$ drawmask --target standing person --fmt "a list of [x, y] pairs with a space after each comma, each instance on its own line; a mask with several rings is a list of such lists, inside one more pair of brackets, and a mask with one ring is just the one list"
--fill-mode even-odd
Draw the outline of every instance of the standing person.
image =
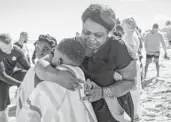
[[[26, 74], [26, 75], [23, 81], [20, 86], [19, 91], [18, 89], [17, 101], [17, 105], [16, 120], [17, 120], [21, 109], [22, 109], [23, 104], [26, 102], [27, 98], [28, 98], [35, 87], [33, 80], [35, 75], [34, 68], [33, 66], [32, 68], [30, 68]], [[39, 59], [53, 52], [57, 44], [57, 43], [56, 39], [48, 34], [46, 35], [39, 35], [38, 39], [35, 43], [35, 57]]]
[[21, 32], [20, 35], [19, 40], [13, 44], [21, 48], [22, 49], [24, 45], [24, 44], [28, 42], [28, 33], [26, 32]]
[[[0, 62], [2, 62], [7, 55], [10, 54], [13, 46], [10, 36], [7, 34], [0, 34]], [[3, 95], [1, 91], [0, 92], [0, 121], [3, 122], [8, 122], [8, 120], [7, 116], [5, 112], [5, 108], [7, 108], [3, 106], [3, 102], [5, 102], [7, 101], [3, 99]], [[4, 91], [3, 90], [5, 89], [6, 85], [4, 84], [2, 84], [4, 83], [0, 81], [0, 90]], [[1, 71], [2, 71], [4, 67], [3, 66], [2, 68], [0, 63], [0, 73], [2, 73]], [[9, 79], [15, 83], [15, 79], [11, 78], [11, 80], [9, 76]]]
[[[19, 40], [13, 44], [21, 48], [24, 52], [25, 56], [26, 56], [28, 61], [30, 62], [28, 63], [31, 63], [30, 59], [29, 52], [27, 45], [26, 45], [28, 41], [28, 33], [26, 32], [21, 32], [20, 35]], [[21, 67], [20, 65], [19, 67]]]
[[16, 62], [20, 62], [22, 66], [26, 69], [30, 68], [29, 67], [29, 65], [26, 60], [25, 61], [22, 53], [18, 47], [13, 46], [13, 44], [11, 38], [6, 34], [0, 34], [0, 70], [0, 121], [3, 122], [8, 122], [6, 113], [5, 115], [5, 110], [7, 106], [10, 102], [9, 97], [9, 87], [12, 85], [19, 85], [22, 80], [23, 76], [24, 78], [24, 71], [19, 71], [13, 72], [13, 70], [16, 64]]
[[158, 24], [154, 24], [151, 31], [146, 34], [145, 39], [144, 45], [146, 52], [146, 61], [145, 70], [145, 74], [144, 78], [146, 78], [147, 70], [148, 72], [148, 67], [150, 63], [155, 62], [156, 65], [157, 75], [155, 76], [159, 77], [159, 64], [160, 48], [160, 44], [162, 44], [165, 54], [165, 57], [167, 57], [167, 51], [166, 46], [163, 35], [158, 31], [159, 27], [159, 25]]
[[169, 48], [171, 45], [171, 21], [169, 19], [167, 22], [166, 20], [165, 26], [162, 30], [162, 33], [163, 31], [166, 35], [167, 40], [169, 44]]
[[0, 62], [3, 61], [6, 56], [11, 53], [11, 52], [13, 45], [11, 38], [9, 34], [0, 34]]
[[[133, 102], [131, 96], [130, 91], [135, 84], [135, 79], [137, 75], [136, 66], [136, 60], [132, 59], [131, 55], [129, 53], [126, 44], [121, 40], [116, 40], [112, 37], [109, 37], [109, 33], [113, 28], [115, 24], [115, 13], [110, 7], [98, 4], [92, 4], [82, 13], [82, 28], [81, 37], [77, 37], [78, 41], [79, 39], [85, 47], [86, 51], [86, 57], [82, 63], [81, 68], [84, 72], [88, 83], [93, 83], [93, 87], [89, 89], [85, 90], [86, 98], [92, 103], [98, 122], [119, 122], [117, 121], [124, 122], [124, 111], [128, 114], [132, 122], [134, 118], [134, 111]], [[50, 63], [43, 59], [39, 59], [35, 66], [35, 70], [38, 77], [46, 81], [50, 81], [55, 82], [60, 85], [70, 90], [74, 90], [80, 87], [79, 80], [75, 78], [66, 72], [65, 71], [61, 72], [57, 69], [50, 65]], [[113, 78], [114, 71], [118, 71], [122, 75], [123, 79], [119, 81], [115, 81]], [[112, 113], [109, 109], [106, 99], [113, 97]]]
[[134, 107], [134, 120], [136, 120], [140, 119], [140, 100], [141, 88], [142, 90], [141, 86], [141, 82], [140, 67], [140, 62], [138, 58], [139, 58], [138, 55], [140, 40], [138, 38], [136, 31], [136, 25], [137, 27], [135, 20], [132, 18], [127, 18], [125, 19], [124, 19], [122, 23], [124, 32], [123, 38], [122, 39], [124, 40], [128, 47], [132, 54], [133, 53], [135, 55], [135, 59], [137, 59], [137, 70], [136, 85], [131, 91], [132, 99], [133, 97]]
[[[4, 112], [7, 106], [10, 102], [9, 97], [9, 89], [11, 85], [15, 85], [19, 86], [19, 85], [23, 79], [25, 75], [25, 74], [30, 67], [30, 66], [24, 54], [18, 46], [13, 45], [11, 39], [9, 42], [9, 40], [5, 34], [3, 36], [3, 33], [0, 37], [1, 37], [0, 41], [1, 41], [0, 47], [1, 51], [1, 54], [5, 53], [7, 54], [5, 58], [0, 62], [0, 91], [1, 89], [0, 96], [0, 111]], [[25, 70], [14, 70], [15, 67], [18, 62], [24, 69]], [[6, 121], [5, 118], [4, 121]]]
[[141, 75], [141, 82], [144, 78], [144, 74], [143, 71], [144, 73], [143, 69], [143, 65], [142, 61], [143, 57], [142, 51], [143, 47], [143, 37], [141, 33], [141, 29], [140, 29], [137, 27], [135, 31], [137, 35], [139, 40], [139, 44], [138, 55], [140, 63]]

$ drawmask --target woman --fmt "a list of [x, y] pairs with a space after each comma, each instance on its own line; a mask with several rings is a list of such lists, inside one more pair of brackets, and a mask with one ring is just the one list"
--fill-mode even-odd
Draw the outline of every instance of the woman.
[[[135, 84], [134, 80], [136, 76], [136, 64], [134, 60], [130, 56], [126, 46], [122, 41], [117, 41], [112, 38], [108, 37], [109, 32], [112, 30], [115, 24], [115, 15], [112, 9], [107, 6], [103, 6], [98, 4], [92, 4], [83, 12], [82, 17], [82, 29], [81, 38], [77, 38], [82, 42], [86, 49], [86, 57], [84, 61], [81, 66], [81, 67], [85, 74], [88, 82], [93, 84], [93, 88], [86, 89], [85, 93], [87, 94], [86, 99], [93, 103], [92, 104], [98, 120], [98, 122], [115, 122], [119, 121], [121, 122], [125, 121], [120, 119], [121, 115], [123, 118], [123, 108], [133, 121], [133, 103], [129, 92]], [[66, 72], [61, 72], [51, 66], [49, 62], [45, 61], [44, 59], [40, 59], [35, 66], [35, 70], [38, 76], [41, 79], [49, 81], [56, 82], [60, 85], [68, 89], [73, 90], [80, 88], [79, 80], [70, 75]], [[110, 110], [109, 110], [105, 99], [109, 98], [114, 96], [113, 103], [115, 108], [112, 114]], [[116, 70], [123, 76], [123, 80], [117, 82], [113, 80], [113, 74]]]
[[[138, 53], [139, 49], [140, 41], [138, 38], [138, 36], [136, 32], [136, 26], [137, 28], [135, 20], [132, 18], [127, 18], [125, 19], [124, 19], [122, 24], [124, 32], [123, 40], [124, 40], [128, 47], [131, 51], [131, 52], [135, 54], [138, 60]], [[134, 120], [140, 119], [139, 118], [140, 110], [139, 111], [140, 107], [140, 100], [141, 88], [142, 90], [141, 86], [141, 82], [140, 67], [140, 62], [141, 61], [137, 60], [137, 73], [136, 84], [135, 88], [131, 91], [131, 94], [133, 98], [134, 106]]]

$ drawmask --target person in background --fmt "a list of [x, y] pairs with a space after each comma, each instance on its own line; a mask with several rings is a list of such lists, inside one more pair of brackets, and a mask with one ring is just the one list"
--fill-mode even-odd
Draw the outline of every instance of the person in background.
[[136, 61], [137, 74], [136, 80], [136, 84], [132, 90], [131, 89], [131, 94], [133, 99], [134, 105], [134, 120], [139, 120], [140, 118], [140, 96], [142, 87], [141, 84], [140, 66], [140, 63], [138, 58], [139, 42], [140, 42], [137, 35], [136, 30], [136, 26], [137, 28], [136, 22], [134, 18], [125, 18], [122, 23], [123, 28], [124, 32], [123, 38], [122, 38], [123, 40], [126, 44], [131, 54], [134, 54], [134, 58], [138, 61]]
[[[13, 43], [12, 43], [10, 35], [6, 34], [0, 34], [0, 62], [2, 62], [7, 55], [10, 54], [13, 46]], [[5, 99], [4, 101], [3, 95], [3, 93], [2, 95], [4, 89], [6, 88], [6, 84], [4, 84], [4, 83], [0, 81], [0, 121], [3, 122], [8, 122], [8, 120], [7, 116], [5, 112], [5, 108], [7, 107], [4, 107], [3, 103], [7, 101]], [[19, 82], [14, 79], [10, 77], [9, 78], [10, 80], [16, 83]], [[1, 71], [2, 71], [4, 67], [1, 67], [1, 63], [0, 65], [0, 73], [4, 73], [2, 72]]]
[[6, 58], [8, 54], [10, 54], [13, 48], [13, 45], [12, 40], [10, 35], [8, 34], [2, 33], [4, 34], [0, 34], [0, 62], [4, 60], [5, 56]]
[[[124, 121], [124, 114], [127, 113], [133, 122], [134, 116], [134, 108], [132, 99], [130, 91], [135, 84], [135, 78], [137, 74], [136, 67], [136, 60], [132, 59], [125, 44], [122, 40], [116, 40], [112, 37], [109, 37], [110, 31], [114, 28], [116, 19], [114, 11], [108, 6], [97, 4], [92, 4], [82, 13], [82, 31], [80, 35], [81, 36], [76, 38], [83, 44], [86, 50], [86, 57], [81, 65], [81, 68], [85, 74], [87, 84], [89, 87], [89, 83], [93, 83], [93, 87], [87, 88], [85, 91], [86, 97], [82, 100], [88, 100], [92, 103], [98, 122], [113, 122]], [[49, 62], [42, 58], [36, 63], [35, 68], [36, 73], [39, 78], [46, 81], [50, 81], [55, 82], [65, 88], [70, 90], [74, 90], [80, 87], [79, 79], [75, 78], [70, 74], [64, 71], [62, 72], [52, 66]], [[113, 77], [114, 71], [118, 71], [124, 78], [119, 81], [114, 80]], [[109, 106], [108, 102], [111, 102], [113, 106]], [[111, 101], [110, 97], [114, 98]], [[106, 99], [110, 99], [109, 101]]]
[[166, 34], [166, 38], [169, 44], [169, 48], [171, 45], [171, 21], [169, 19], [167, 22], [166, 20], [165, 26], [161, 31], [165, 33]]
[[[27, 99], [28, 98], [35, 87], [34, 82], [34, 78], [35, 74], [34, 67], [31, 67], [26, 74], [25, 78], [24, 79], [19, 88], [17, 98], [17, 106], [16, 119], [18, 119], [18, 117], [22, 108], [23, 105]], [[56, 39], [48, 34], [44, 35], [39, 35], [38, 39], [35, 43], [35, 56], [38, 60], [39, 59], [53, 52], [57, 44], [57, 43]]]
[[36, 41], [34, 44], [35, 50], [33, 51], [32, 58], [32, 64], [35, 64], [36, 56]]
[[114, 30], [112, 35], [113, 35], [116, 40], [121, 39], [124, 34], [124, 33], [123, 29], [121, 25], [117, 25]]
[[[19, 85], [23, 79], [24, 75], [25, 77], [26, 69], [27, 71], [30, 67], [30, 66], [20, 48], [13, 45], [11, 38], [6, 34], [0, 34], [0, 54], [1, 59], [0, 66], [0, 121], [3, 122], [7, 122], [7, 116], [5, 113], [6, 108], [9, 103], [10, 103], [9, 94], [9, 88], [11, 85], [15, 85], [19, 86]], [[21, 70], [17, 71], [14, 70], [15, 67], [17, 62], [21, 64], [25, 70]], [[5, 54], [5, 58], [4, 56]]]
[[[29, 57], [29, 52], [28, 48], [26, 44], [28, 43], [28, 33], [26, 32], [21, 32], [20, 35], [19, 40], [13, 44], [21, 48], [25, 55], [29, 63], [31, 63], [30, 56]], [[16, 65], [20, 68], [21, 68], [23, 67], [18, 64]]]
[[24, 45], [24, 44], [28, 42], [28, 33], [26, 32], [21, 32], [20, 35], [19, 40], [13, 44], [21, 48], [22, 49]]
[[147, 70], [148, 72], [148, 67], [150, 63], [155, 62], [156, 65], [157, 75], [155, 76], [159, 77], [159, 67], [160, 69], [159, 63], [160, 49], [160, 45], [161, 43], [164, 50], [165, 56], [165, 57], [169, 57], [167, 55], [167, 51], [166, 46], [163, 35], [158, 31], [159, 27], [159, 25], [157, 24], [153, 24], [152, 30], [146, 34], [144, 42], [144, 46], [146, 51], [146, 57], [145, 72], [144, 78], [146, 78]]
[[143, 64], [142, 62], [143, 56], [142, 52], [143, 46], [143, 42], [144, 38], [142, 34], [141, 35], [141, 30], [140, 27], [139, 29], [137, 25], [137, 29], [136, 27], [135, 31], [137, 35], [139, 40], [139, 44], [138, 55], [140, 63], [141, 73], [141, 82], [144, 78]]
[[[35, 63], [36, 58], [38, 59], [43, 56], [44, 56], [50, 52], [53, 52], [54, 48], [57, 44], [57, 40], [53, 37], [48, 34], [44, 35], [40, 35], [38, 40], [34, 43], [35, 49], [32, 56], [32, 61], [34, 65]], [[46, 42], [46, 44], [44, 43], [41, 42]], [[41, 50], [40, 48], [41, 46]]]

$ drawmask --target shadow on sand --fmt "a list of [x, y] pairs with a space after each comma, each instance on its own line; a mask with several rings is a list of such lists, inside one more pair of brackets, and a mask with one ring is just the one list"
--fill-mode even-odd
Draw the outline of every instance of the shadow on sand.
[[157, 79], [155, 78], [157, 77], [152, 77], [152, 78], [142, 81], [141, 85], [142, 83], [142, 86], [143, 90], [146, 86], [147, 87], [157, 84], [159, 80]]

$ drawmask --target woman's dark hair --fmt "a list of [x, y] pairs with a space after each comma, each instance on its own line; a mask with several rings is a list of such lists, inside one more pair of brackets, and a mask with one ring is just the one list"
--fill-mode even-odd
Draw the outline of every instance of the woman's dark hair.
[[115, 25], [115, 21], [116, 19], [114, 11], [108, 6], [104, 5], [96, 4], [92, 4], [83, 12], [82, 17], [82, 21], [83, 23], [89, 18], [93, 21], [98, 23], [105, 27], [106, 28], [110, 31], [112, 30]]
[[157, 29], [159, 28], [159, 25], [156, 23], [154, 24], [153, 25], [153, 30], [154, 28]]

